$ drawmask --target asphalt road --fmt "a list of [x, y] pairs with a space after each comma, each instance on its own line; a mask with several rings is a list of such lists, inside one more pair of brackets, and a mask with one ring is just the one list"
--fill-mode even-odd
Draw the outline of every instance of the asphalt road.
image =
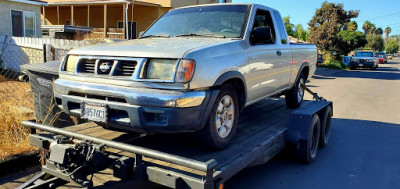
[[[312, 164], [306, 165], [296, 162], [293, 157], [283, 152], [269, 162], [263, 165], [245, 169], [225, 183], [225, 188], [277, 188], [281, 189], [292, 188], [362, 188], [366, 189], [371, 188], [400, 188], [400, 62], [400, 58], [395, 58], [374, 71], [366, 70], [358, 70], [346, 71], [340, 70], [320, 69], [308, 84], [310, 88], [329, 100], [334, 101], [334, 116], [330, 141], [327, 147], [318, 151], [317, 159]], [[37, 167], [5, 178], [0, 178], [0, 188], [14, 188], [38, 171]]]
[[332, 119], [332, 129], [330, 141], [327, 147], [318, 151], [316, 161], [309, 165], [299, 164], [289, 155], [283, 153], [264, 165], [246, 169], [229, 180], [226, 184], [226, 188], [277, 188], [281, 189], [304, 188], [321, 188], [325, 189], [334, 188], [353, 188], [374, 189], [378, 188], [393, 189], [400, 189], [400, 58], [396, 57], [385, 64], [381, 65], [376, 71], [362, 70], [343, 71], [339, 70], [319, 70], [307, 85], [312, 89], [325, 98], [334, 102], [334, 119]]

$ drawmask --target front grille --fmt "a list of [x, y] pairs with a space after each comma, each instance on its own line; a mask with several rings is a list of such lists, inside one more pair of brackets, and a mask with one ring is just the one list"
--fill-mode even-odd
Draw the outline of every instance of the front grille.
[[77, 73], [86, 74], [90, 74], [102, 76], [111, 76], [130, 77], [134, 74], [138, 61], [142, 61], [140, 59], [128, 58], [123, 58], [115, 57], [117, 58], [107, 57], [81, 57], [77, 64]]
[[78, 64], [78, 72], [82, 73], [86, 73], [93, 74], [95, 73], [95, 68], [96, 60], [92, 59], [81, 59]]
[[124, 61], [119, 61], [115, 70], [114, 75], [117, 76], [132, 76], [136, 68], [137, 62], [138, 61], [126, 61], [122, 60]]

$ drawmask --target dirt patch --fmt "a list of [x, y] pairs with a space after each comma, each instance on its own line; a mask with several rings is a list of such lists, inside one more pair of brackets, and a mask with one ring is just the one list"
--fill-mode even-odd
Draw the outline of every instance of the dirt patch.
[[27, 83], [16, 81], [8, 81], [0, 77], [0, 133], [2, 133], [0, 139], [0, 160], [4, 159], [5, 157], [23, 152], [27, 152], [34, 149], [29, 143], [29, 130], [21, 125], [21, 122], [27, 120], [34, 118], [33, 95], [30, 89], [29, 83]]

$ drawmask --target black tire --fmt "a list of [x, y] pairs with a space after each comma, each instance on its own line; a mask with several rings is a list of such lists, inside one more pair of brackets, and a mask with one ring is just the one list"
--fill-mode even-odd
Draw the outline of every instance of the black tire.
[[329, 106], [328, 106], [325, 111], [323, 115], [321, 127], [321, 131], [319, 145], [320, 148], [324, 148], [328, 143], [330, 135], [331, 123], [331, 119], [333, 114], [332, 113], [332, 108]]
[[[285, 100], [287, 107], [292, 108], [296, 108], [300, 107], [303, 101], [304, 95], [304, 89], [300, 87], [300, 83], [306, 84], [305, 83], [308, 77], [303, 73], [301, 73], [295, 84], [291, 89], [286, 92], [285, 96]], [[301, 94], [301, 98], [300, 96]]]
[[[239, 115], [239, 102], [235, 91], [232, 85], [223, 85], [215, 101], [205, 126], [200, 130], [196, 132], [197, 137], [200, 144], [212, 149], [222, 149], [228, 147], [234, 136], [237, 128]], [[229, 106], [225, 107], [221, 100], [228, 96], [232, 100], [231, 104], [233, 108], [233, 118], [229, 116], [228, 110]], [[229, 128], [222, 123], [227, 117], [229, 122], [229, 117], [231, 118], [232, 125], [229, 132], [228, 132]], [[217, 114], [220, 103], [224, 106], [223, 109], [224, 113]], [[217, 129], [217, 118], [219, 119], [221, 124], [220, 128], [221, 130]], [[225, 134], [228, 133], [226, 136], [220, 136], [224, 135], [223, 130], [226, 130]], [[222, 116], [223, 118], [219, 117], [218, 116]]]
[[307, 140], [303, 140], [301, 139], [298, 144], [298, 146], [296, 150], [296, 155], [299, 161], [303, 163], [311, 163], [315, 158], [317, 153], [320, 135], [320, 120], [317, 114], [315, 114], [312, 118], [312, 119], [308, 134], [308, 138]]

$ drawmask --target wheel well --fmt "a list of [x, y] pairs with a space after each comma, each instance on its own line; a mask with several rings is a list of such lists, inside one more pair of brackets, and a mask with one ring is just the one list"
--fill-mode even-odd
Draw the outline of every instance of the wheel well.
[[308, 79], [309, 73], [309, 68], [310, 67], [306, 66], [302, 69], [302, 73], [304, 73], [305, 74], [307, 79]]
[[242, 80], [238, 78], [233, 78], [224, 82], [223, 85], [227, 84], [231, 84], [234, 88], [239, 101], [239, 110], [242, 110], [244, 108], [246, 101], [246, 91], [245, 86]]

